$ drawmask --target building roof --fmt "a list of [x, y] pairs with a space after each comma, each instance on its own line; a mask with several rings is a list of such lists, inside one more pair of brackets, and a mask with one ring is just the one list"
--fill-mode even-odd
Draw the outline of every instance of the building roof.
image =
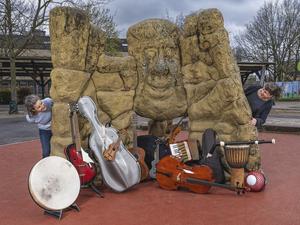
[[[50, 36], [46, 35], [45, 31], [37, 30], [33, 33], [34, 36], [32, 40], [28, 43], [27, 44], [25, 49], [45, 49], [50, 50]], [[13, 37], [12, 37], [15, 47], [17, 48], [23, 45], [26, 40], [26, 36], [22, 35], [13, 35]], [[7, 39], [7, 35], [0, 34], [0, 45], [1, 47], [6, 46], [8, 40]]]
[[[51, 69], [52, 71], [52, 66], [51, 57], [41, 57], [24, 56], [16, 58], [16, 76], [31, 76], [32, 78], [36, 78], [41, 76], [46, 77], [50, 77]], [[243, 84], [245, 82], [250, 74], [255, 73], [260, 77], [265, 70], [267, 70], [270, 65], [274, 65], [274, 63], [267, 62], [263, 63], [251, 62], [237, 62], [239, 67], [242, 80]], [[10, 76], [10, 61], [8, 57], [0, 57], [0, 76]]]
[[274, 65], [275, 65], [275, 63], [269, 62], [240, 62], [236, 63], [238, 64], [240, 71], [241, 78], [243, 83], [246, 81], [249, 75], [254, 73], [259, 76], [260, 79], [263, 71], [268, 70], [269, 66]]
[[[23, 57], [18, 57], [16, 60], [16, 76], [26, 76], [37, 77], [41, 76], [50, 77], [50, 74], [52, 69], [52, 65], [51, 58], [49, 57], [35, 57], [21, 56]], [[10, 71], [11, 67], [10, 65], [10, 61], [8, 57], [0, 57], [0, 76], [10, 76]]]

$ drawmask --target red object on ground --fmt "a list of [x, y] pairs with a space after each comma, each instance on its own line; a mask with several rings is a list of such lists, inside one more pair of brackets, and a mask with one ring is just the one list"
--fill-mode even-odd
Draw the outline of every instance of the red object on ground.
[[[37, 206], [31, 198], [28, 189], [28, 177], [30, 170], [37, 161], [41, 159], [41, 147], [38, 140], [16, 144], [0, 145], [0, 173], [1, 177], [0, 188], [0, 225], [30, 225], [34, 224], [45, 225], [59, 224], [64, 225], [78, 225], [82, 224], [93, 225], [162, 225], [166, 224], [179, 225], [249, 225], [257, 224], [276, 225], [292, 225], [299, 224], [300, 218], [300, 182], [299, 178], [300, 156], [300, 135], [269, 133], [259, 133], [259, 139], [276, 139], [276, 145], [260, 145], [263, 169], [268, 179], [268, 185], [264, 192], [248, 192], [243, 195], [238, 195], [231, 191], [215, 187], [211, 188], [208, 194], [198, 194], [187, 191], [168, 191], [158, 187], [157, 181], [149, 181], [141, 183], [123, 193], [115, 193], [108, 189], [103, 190], [104, 198], [97, 197], [90, 189], [82, 189], [76, 202], [80, 208], [80, 213], [73, 210], [65, 211], [61, 221], [43, 214], [43, 209]], [[184, 133], [177, 136], [187, 137]]]
[[93, 181], [96, 175], [96, 168], [94, 164], [90, 164], [83, 161], [82, 155], [81, 152], [77, 151], [75, 145], [76, 144], [72, 144], [66, 147], [64, 151], [67, 159], [68, 160], [73, 164], [77, 171], [80, 177], [80, 181], [82, 185], [84, 185], [88, 184]]
[[250, 191], [255, 192], [259, 192], [263, 190], [265, 188], [266, 182], [265, 176], [259, 171], [252, 171], [247, 174], [245, 178], [245, 184], [249, 189], [250, 187]]

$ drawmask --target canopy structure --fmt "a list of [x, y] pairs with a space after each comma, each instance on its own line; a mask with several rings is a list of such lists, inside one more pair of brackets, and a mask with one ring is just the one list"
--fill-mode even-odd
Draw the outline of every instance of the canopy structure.
[[[40, 86], [42, 90], [42, 94], [44, 97], [44, 90], [45, 86], [49, 83], [50, 79], [50, 75], [53, 65], [52, 67], [51, 57], [42, 57], [34, 56], [36, 57], [28, 56], [25, 56], [16, 58], [16, 76], [24, 76], [31, 77], [36, 83], [36, 84]], [[270, 63], [268, 62], [264, 63], [246, 62], [238, 62], [238, 64], [240, 71], [242, 82], [244, 84], [250, 74], [255, 73], [261, 80], [264, 79], [265, 73], [267, 69], [268, 71], [269, 66], [274, 65], [274, 63]], [[7, 57], [0, 57], [0, 76], [10, 76], [10, 70], [11, 68], [10, 63], [10, 59]]]
[[[16, 70], [16, 76], [31, 77], [37, 84], [37, 85], [41, 87], [42, 93], [43, 98], [44, 96], [44, 89], [46, 85], [50, 82], [50, 75], [52, 68], [51, 58], [49, 57], [34, 57], [25, 56], [21, 57], [18, 57], [15, 62]], [[10, 76], [11, 66], [10, 59], [7, 57], [0, 57], [0, 76]]]
[[266, 74], [266, 70], [270, 69], [269, 68], [269, 66], [275, 65], [275, 63], [265, 62], [266, 63], [254, 62], [238, 62], [238, 65], [240, 69], [240, 73], [242, 81], [242, 82], [244, 85], [249, 75], [254, 73], [258, 76], [260, 80], [264, 81], [265, 76]]

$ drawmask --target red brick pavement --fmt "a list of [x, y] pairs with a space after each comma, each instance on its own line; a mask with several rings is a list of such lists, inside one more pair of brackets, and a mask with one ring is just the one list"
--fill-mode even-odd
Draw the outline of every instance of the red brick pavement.
[[76, 202], [81, 208], [81, 212], [71, 211], [65, 212], [61, 221], [49, 216], [43, 215], [43, 210], [34, 203], [29, 194], [27, 186], [28, 175], [31, 168], [40, 158], [40, 145], [38, 141], [33, 141], [16, 144], [0, 146], [0, 172], [1, 176], [0, 191], [0, 225], [18, 224], [23, 225], [42, 224], [69, 224], [75, 225], [79, 224], [94, 225], [156, 225], [161, 224], [168, 225], [217, 225], [236, 224], [291, 225], [300, 224], [300, 183], [299, 179], [300, 155], [300, 135], [261, 133], [260, 138], [267, 139], [276, 138], [276, 145], [261, 145], [263, 168], [269, 179], [269, 183], [264, 191], [259, 193], [247, 193], [239, 197], [233, 192], [218, 188], [212, 187], [209, 194], [196, 194], [186, 191], [167, 191], [159, 188], [156, 182], [152, 181], [142, 183], [124, 193], [114, 193], [108, 189], [104, 190], [105, 198], [96, 197], [94, 193], [89, 190], [82, 190]]

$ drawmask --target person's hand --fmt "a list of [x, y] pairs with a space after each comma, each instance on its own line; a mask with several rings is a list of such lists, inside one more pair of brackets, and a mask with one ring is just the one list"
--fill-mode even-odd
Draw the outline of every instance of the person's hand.
[[254, 118], [252, 118], [250, 122], [251, 125], [255, 126], [257, 122], [258, 121]]

